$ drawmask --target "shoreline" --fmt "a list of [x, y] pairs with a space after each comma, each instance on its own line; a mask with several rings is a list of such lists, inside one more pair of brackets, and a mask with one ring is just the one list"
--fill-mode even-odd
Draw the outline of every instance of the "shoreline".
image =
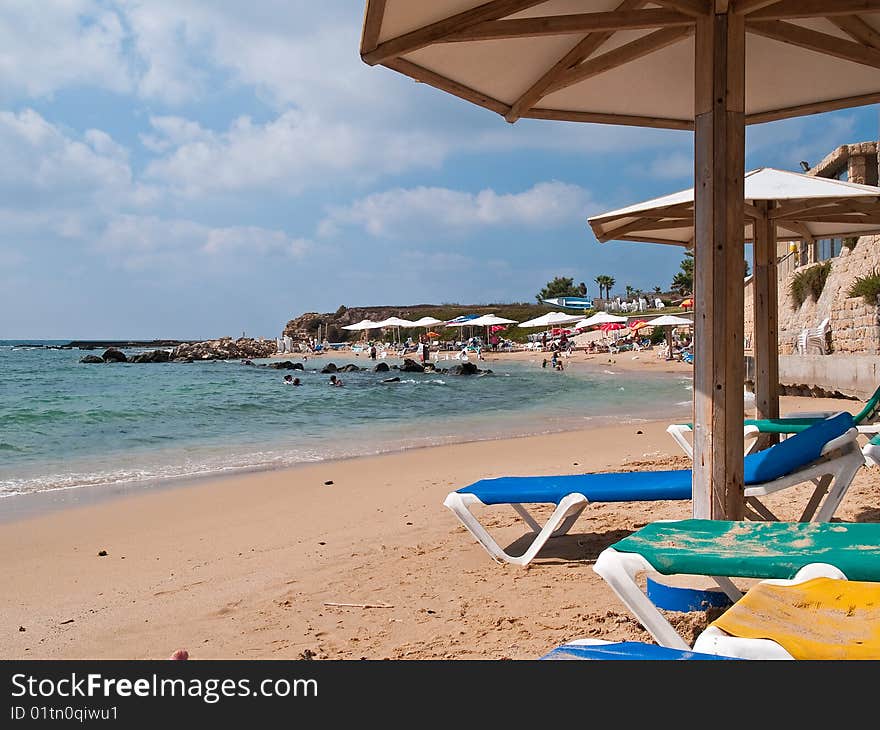
[[[200, 474], [115, 483], [62, 487], [0, 497], [0, 526], [57, 512], [150, 493], [173, 490], [255, 475], [292, 471], [314, 466], [411, 453], [438, 448], [502, 441], [511, 441], [563, 434], [588, 432], [614, 425], [612, 416], [603, 415], [577, 427], [551, 429], [519, 434], [494, 433], [479, 437], [472, 436], [429, 444], [404, 446], [360, 454], [333, 456], [323, 459], [272, 466], [246, 466]], [[617, 421], [617, 425], [635, 425], [652, 422], [654, 418], [643, 418], [634, 416], [625, 421]]]
[[[400, 443], [380, 440], [368, 445], [362, 453], [339, 455], [331, 454], [323, 458], [281, 463], [247, 463], [224, 466], [195, 473], [166, 476], [159, 474], [128, 480], [55, 487], [0, 497], [0, 524], [17, 521], [41, 514], [132, 495], [142, 492], [173, 489], [212, 480], [227, 479], [257, 473], [281, 471], [310, 465], [466, 443], [481, 443], [502, 439], [519, 438], [600, 428], [620, 421], [620, 417], [609, 413], [600, 413], [585, 420], [575, 419], [571, 414], [522, 421], [517, 425], [516, 414], [476, 426], [472, 430], [438, 435], [426, 443]], [[683, 363], [643, 362], [631, 361], [629, 357], [619, 359], [617, 364], [609, 356], [576, 354], [565, 361], [570, 370], [602, 373], [611, 367], [629, 376], [638, 371], [662, 375], [689, 374], [690, 367]], [[509, 353], [488, 353], [477, 365], [485, 369], [500, 361], [537, 362], [546, 354], [530, 351]], [[628, 414], [625, 422], [637, 423], [657, 417], [655, 412], [644, 414]], [[336, 359], [340, 362], [357, 362], [359, 358], [345, 351]], [[403, 360], [395, 357], [384, 360], [390, 365], [402, 364]], [[117, 460], [123, 464], [126, 458], [122, 453]], [[286, 354], [273, 357], [286, 358]]]

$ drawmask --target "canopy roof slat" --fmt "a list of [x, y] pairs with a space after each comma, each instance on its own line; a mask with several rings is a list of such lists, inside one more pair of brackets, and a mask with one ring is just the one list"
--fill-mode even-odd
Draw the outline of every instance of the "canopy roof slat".
[[[552, 66], [513, 103], [505, 118], [508, 122], [513, 123], [536, 104], [547, 92], [553, 84], [563, 74], [569, 69], [581, 63], [591, 56], [614, 35], [613, 31], [592, 32], [581, 40], [567, 53]], [[639, 9], [646, 4], [647, 0], [624, 0], [621, 4], [617, 6], [616, 12], [625, 12]]]
[[834, 0], [830, 2], [826, 0], [783, 0], [750, 13], [749, 19], [775, 20], [858, 14], [880, 12], [880, 0]]
[[781, 21], [771, 21], [759, 22], [747, 21], [746, 31], [819, 53], [875, 68], [880, 68], [880, 51], [854, 41], [849, 41], [824, 33]]
[[635, 30], [690, 26], [694, 24], [693, 17], [671, 10], [659, 8], [648, 9], [533, 17], [491, 21], [482, 23], [444, 37], [440, 42], [447, 43], [482, 40], [494, 40], [524, 37], [537, 37], [545, 35], [560, 35], [606, 31]]
[[547, 0], [495, 0], [440, 20], [379, 44], [372, 50], [362, 54], [362, 59], [373, 66], [396, 56], [401, 56], [434, 43], [449, 35], [483, 22], [504, 17], [545, 2]]

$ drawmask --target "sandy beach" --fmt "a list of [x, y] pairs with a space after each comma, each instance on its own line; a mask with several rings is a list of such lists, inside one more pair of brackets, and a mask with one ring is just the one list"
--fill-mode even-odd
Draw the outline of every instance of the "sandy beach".
[[[1, 524], [2, 579], [0, 653], [4, 658], [164, 658], [181, 646], [195, 659], [219, 658], [414, 659], [533, 659], [566, 640], [584, 636], [650, 639], [591, 568], [600, 550], [652, 519], [690, 517], [690, 501], [590, 505], [567, 537], [552, 540], [528, 568], [494, 563], [442, 504], [447, 493], [483, 477], [689, 467], [689, 461], [665, 431], [668, 420], [535, 436], [432, 447], [208, 480], [98, 500]], [[861, 469], [836, 517], [850, 522], [879, 519], [875, 472]], [[509, 508], [496, 508], [491, 523], [502, 544], [518, 543], [527, 531]], [[859, 401], [785, 397], [782, 410], [858, 409]], [[800, 487], [769, 503], [783, 517], [794, 518], [806, 492]], [[691, 368], [660, 361], [649, 352], [640, 364], [629, 354], [614, 358], [616, 367]], [[685, 614], [681, 633], [694, 632]], [[592, 358], [577, 352], [572, 361]], [[536, 357], [533, 352], [509, 357]]]

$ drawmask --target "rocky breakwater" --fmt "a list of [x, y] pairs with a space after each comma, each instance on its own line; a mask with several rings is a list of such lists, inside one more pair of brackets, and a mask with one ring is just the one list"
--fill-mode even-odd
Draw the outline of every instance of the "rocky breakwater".
[[[454, 365], [449, 368], [440, 368], [431, 363], [423, 365], [407, 357], [402, 364], [389, 365], [383, 362], [378, 363], [372, 368], [373, 372], [380, 373], [394, 371], [406, 373], [436, 373], [454, 375], [483, 375], [493, 373], [490, 369], [482, 370], [472, 363], [463, 363]], [[320, 369], [320, 374], [330, 374], [365, 371], [369, 368], [350, 363], [343, 366], [338, 366], [333, 362], [329, 362]], [[303, 369], [302, 364], [284, 361], [264, 366], [279, 369]]]
[[268, 357], [276, 352], [276, 344], [274, 340], [257, 340], [250, 338], [240, 338], [236, 340], [228, 338], [181, 344], [171, 349], [156, 349], [127, 356], [123, 351], [115, 347], [107, 348], [101, 356], [87, 355], [79, 360], [83, 363], [111, 363], [116, 362], [129, 363], [191, 362], [209, 360], [247, 360]]
[[198, 360], [219, 360], [263, 358], [273, 355], [276, 351], [276, 342], [272, 340], [258, 340], [251, 338], [242, 338], [234, 339], [228, 337], [219, 339], [180, 345], [173, 350], [171, 354], [173, 362], [190, 362]]
[[135, 354], [130, 357], [116, 347], [110, 347], [105, 350], [101, 356], [93, 355], [87, 355], [80, 359], [81, 363], [93, 364], [102, 363], [136, 363], [169, 362], [172, 358], [171, 351], [163, 349], [159, 349]]

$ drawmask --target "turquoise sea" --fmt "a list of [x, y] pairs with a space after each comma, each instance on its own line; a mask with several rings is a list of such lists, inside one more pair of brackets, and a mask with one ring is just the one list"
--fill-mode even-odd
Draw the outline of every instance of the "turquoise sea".
[[[372, 365], [368, 359], [343, 352], [305, 361], [301, 388], [283, 385], [283, 371], [228, 362], [80, 364], [84, 351], [25, 346], [22, 342], [0, 341], [0, 498], [42, 491], [115, 485], [150, 485], [165, 481], [249, 470], [278, 468], [306, 462], [399, 450], [436, 444], [577, 429], [612, 422], [685, 416], [690, 413], [691, 380], [679, 374], [616, 373], [612, 364], [593, 369], [573, 366], [562, 372], [542, 368], [539, 354], [530, 362], [485, 361], [478, 364], [494, 373], [476, 376], [361, 372], [342, 373], [346, 387], [332, 389], [319, 371], [326, 363]], [[400, 383], [381, 383], [384, 378], [400, 375]]]

